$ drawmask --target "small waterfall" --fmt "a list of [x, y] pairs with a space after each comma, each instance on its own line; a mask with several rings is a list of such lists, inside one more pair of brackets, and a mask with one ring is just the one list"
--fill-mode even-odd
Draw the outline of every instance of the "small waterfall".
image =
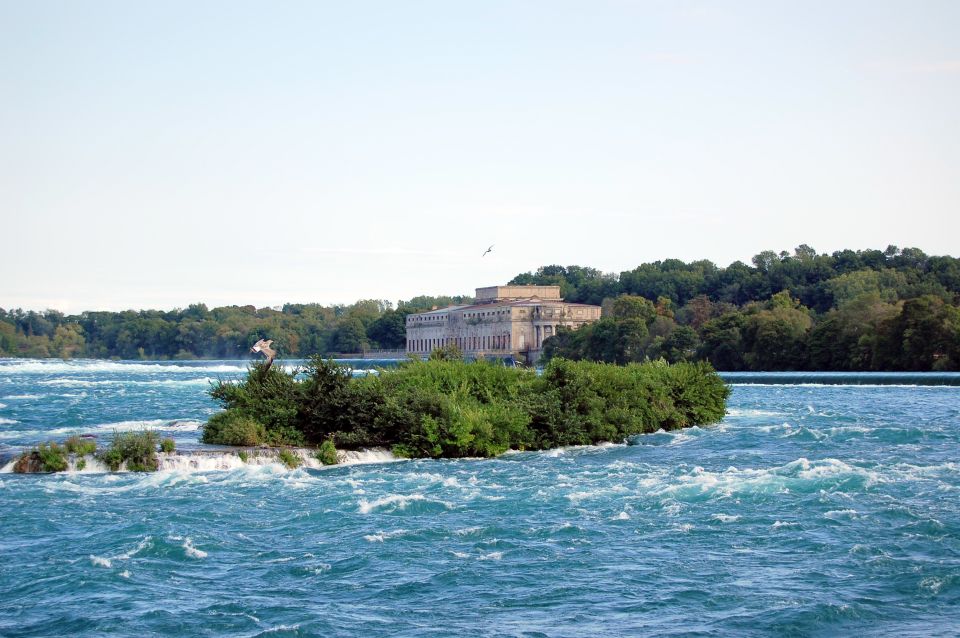
[[[225, 471], [238, 469], [248, 466], [264, 466], [276, 464], [286, 465], [280, 457], [281, 452], [285, 450], [296, 456], [300, 461], [300, 468], [319, 469], [325, 467], [315, 456], [316, 450], [311, 448], [232, 448], [211, 450], [202, 449], [177, 451], [170, 453], [158, 453], [158, 471], [202, 472], [207, 471]], [[359, 450], [338, 451], [338, 465], [348, 465], [395, 462], [401, 460], [393, 455], [389, 450], [381, 448]], [[67, 472], [92, 473], [106, 473], [111, 470], [93, 455], [69, 455]], [[19, 456], [14, 456], [9, 458], [0, 459], [0, 473], [12, 473]], [[124, 464], [120, 468], [120, 472], [128, 471]]]

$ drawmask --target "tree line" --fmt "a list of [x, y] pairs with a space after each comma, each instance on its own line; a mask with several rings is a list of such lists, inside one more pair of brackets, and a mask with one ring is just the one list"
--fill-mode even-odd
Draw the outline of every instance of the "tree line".
[[617, 276], [579, 267], [550, 266], [516, 277], [511, 284], [559, 284], [566, 299], [604, 305], [603, 319], [576, 332], [563, 332], [545, 342], [545, 355], [623, 363], [661, 358], [668, 361], [707, 360], [720, 370], [824, 370], [847, 371], [909, 370], [960, 370], [960, 258], [928, 256], [917, 248], [855, 251], [843, 250], [827, 256], [803, 244], [792, 253], [767, 251], [754, 256], [751, 267], [739, 261], [721, 269], [708, 261], [683, 262], [675, 259], [645, 264]]
[[[662, 358], [668, 361], [707, 360], [720, 370], [960, 370], [960, 258], [928, 255], [916, 248], [876, 250], [844, 250], [824, 255], [803, 244], [790, 253], [765, 251], [754, 256], [749, 265], [739, 261], [722, 268], [705, 259], [688, 263], [675, 259], [646, 263], [622, 273], [604, 273], [591, 267], [550, 265], [515, 277], [510, 284], [559, 285], [564, 299], [604, 306], [603, 319], [578, 331], [560, 334], [545, 343], [546, 355], [624, 363]], [[203, 303], [171, 311], [86, 312], [68, 317], [56, 311], [0, 310], [0, 356], [180, 359], [244, 357], [257, 338], [271, 338], [285, 357], [305, 357], [315, 353], [351, 353], [380, 348], [403, 348], [406, 314], [471, 301], [469, 297], [422, 297], [395, 304], [382, 300], [364, 300], [351, 305], [288, 304], [279, 309], [236, 306], [208, 309]]]
[[434, 297], [422, 296], [394, 305], [387, 300], [362, 300], [350, 305], [287, 304], [279, 308], [257, 308], [253, 306], [231, 306], [209, 309], [203, 303], [169, 311], [150, 310], [114, 312], [99, 311], [68, 315], [52, 310], [43, 312], [0, 309], [0, 357], [28, 357], [150, 359], [245, 358], [252, 344], [261, 338], [272, 339], [275, 347], [285, 357], [305, 357], [318, 353], [358, 353], [372, 349], [396, 349], [405, 347], [405, 318], [409, 313], [472, 301], [467, 297]]

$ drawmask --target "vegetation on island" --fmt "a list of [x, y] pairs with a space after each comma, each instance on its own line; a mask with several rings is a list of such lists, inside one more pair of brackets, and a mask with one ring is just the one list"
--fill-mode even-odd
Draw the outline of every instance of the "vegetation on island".
[[318, 454], [335, 460], [336, 448], [387, 447], [402, 457], [492, 457], [509, 450], [531, 450], [623, 440], [631, 435], [711, 423], [723, 419], [728, 389], [709, 364], [686, 362], [671, 365], [661, 361], [621, 366], [556, 358], [540, 374], [528, 369], [511, 368], [481, 361], [470, 363], [445, 357], [422, 361], [411, 361], [371, 376], [355, 377], [346, 369], [315, 355], [301, 371], [254, 364], [245, 380], [216, 382], [210, 394], [226, 409], [209, 419], [202, 433], [203, 442], [247, 446], [253, 433], [262, 438], [257, 443], [296, 445], [319, 445]]
[[[620, 363], [663, 358], [669, 362], [703, 360], [722, 370], [960, 370], [960, 257], [930, 256], [918, 249], [842, 250], [824, 255], [803, 244], [791, 252], [762, 251], [748, 264], [739, 261], [722, 268], [707, 260], [688, 262], [672, 259], [648, 263], [620, 273], [605, 273], [590, 267], [553, 265], [516, 276], [510, 284], [559, 285], [566, 300], [604, 306], [604, 319], [575, 334], [559, 335], [546, 343], [549, 355]], [[396, 305], [384, 300], [368, 300], [349, 305], [288, 304], [277, 309], [237, 306], [209, 309], [201, 303], [173, 311], [86, 312], [70, 316], [54, 311], [0, 310], [0, 356], [174, 359], [246, 357], [251, 343], [268, 337], [285, 357], [306, 357], [313, 354], [354, 353], [377, 348], [404, 348], [406, 314], [471, 300], [466, 297], [419, 297]]]
[[171, 438], [160, 441], [158, 433], [150, 430], [133, 432], [115, 432], [108, 447], [98, 452], [96, 444], [93, 440], [75, 435], [66, 439], [62, 445], [52, 441], [43, 443], [22, 453], [14, 465], [13, 471], [17, 473], [48, 472], [61, 472], [69, 469], [69, 459], [72, 455], [75, 459], [75, 469], [79, 471], [85, 469], [87, 456], [94, 457], [103, 463], [112, 471], [118, 471], [122, 466], [131, 471], [157, 471], [159, 464], [157, 453], [158, 445], [162, 451], [169, 453], [175, 449], [175, 443]]

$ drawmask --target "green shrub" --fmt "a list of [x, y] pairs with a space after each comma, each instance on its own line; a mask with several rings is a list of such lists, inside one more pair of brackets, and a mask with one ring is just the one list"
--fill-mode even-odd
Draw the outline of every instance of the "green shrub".
[[84, 458], [80, 458], [76, 463], [75, 467], [76, 471], [81, 471], [85, 469], [86, 465], [86, 459]]
[[128, 471], [156, 471], [159, 463], [157, 453], [158, 436], [155, 432], [148, 430], [138, 432], [114, 432], [110, 446], [99, 455], [100, 460], [106, 464], [112, 471], [118, 471], [124, 462]]
[[247, 463], [249, 459], [249, 455], [245, 450], [241, 450], [238, 452], [238, 456], [243, 463]]
[[707, 363], [680, 363], [671, 366], [662, 361], [641, 364], [615, 365], [554, 358], [539, 377], [533, 371], [477, 362], [441, 359], [408, 362], [366, 377], [352, 378], [347, 370], [315, 356], [308, 364], [301, 379], [294, 373], [254, 366], [241, 383], [215, 385], [211, 393], [227, 410], [211, 417], [204, 429], [203, 442], [242, 445], [290, 445], [319, 444], [332, 449], [389, 445], [398, 455], [414, 457], [490, 457], [511, 449], [534, 449], [622, 440], [637, 433], [707, 424], [722, 419], [729, 390]]
[[65, 449], [54, 442], [50, 442], [46, 444], [40, 444], [37, 449], [40, 462], [41, 471], [48, 472], [58, 472], [66, 470], [68, 466]]
[[237, 410], [228, 410], [212, 415], [204, 427], [201, 436], [201, 441], [210, 444], [245, 446], [255, 446], [262, 445], [266, 440], [266, 432], [263, 426], [252, 418]]
[[76, 454], [82, 456], [96, 453], [96, 443], [92, 440], [80, 437], [80, 436], [75, 435], [68, 438], [64, 441], [64, 446], [68, 454]]
[[302, 460], [300, 456], [288, 449], [281, 449], [278, 454], [278, 460], [290, 469], [296, 469], [302, 464]]
[[315, 454], [315, 456], [320, 463], [324, 465], [333, 465], [338, 463], [337, 451], [333, 439], [329, 438], [322, 442]]
[[14, 467], [14, 472], [19, 473], [42, 472], [58, 472], [65, 471], [68, 466], [66, 449], [54, 442], [42, 443], [31, 450], [24, 452], [18, 459]]
[[160, 441], [160, 447], [161, 451], [167, 454], [174, 452], [176, 445], [174, 440], [170, 438], [165, 438]]

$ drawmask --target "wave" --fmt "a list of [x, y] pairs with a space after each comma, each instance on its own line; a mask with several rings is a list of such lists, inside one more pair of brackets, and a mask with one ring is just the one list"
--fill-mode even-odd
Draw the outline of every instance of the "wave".
[[0, 425], [7, 425], [19, 423], [19, 421], [13, 419], [9, 419], [0, 417]]
[[838, 459], [830, 458], [814, 461], [802, 458], [780, 466], [764, 469], [740, 469], [732, 467], [722, 471], [709, 471], [699, 467], [680, 475], [662, 478], [652, 491], [655, 495], [668, 497], [683, 501], [695, 501], [714, 498], [727, 498], [743, 496], [780, 494], [793, 492], [812, 493], [822, 490], [860, 490], [888, 480], [880, 472], [848, 464]]
[[453, 504], [446, 501], [435, 499], [430, 499], [422, 494], [403, 495], [401, 494], [393, 494], [371, 501], [365, 499], [361, 499], [358, 504], [358, 512], [362, 514], [369, 514], [375, 511], [383, 511], [388, 513], [392, 512], [405, 510], [413, 504], [418, 503], [428, 506], [439, 506], [444, 509], [453, 509]]
[[165, 379], [144, 381], [140, 380], [90, 380], [61, 378], [39, 381], [36, 385], [68, 387], [73, 388], [107, 386], [173, 386], [196, 385], [207, 385], [217, 380], [211, 376], [193, 379]]
[[896, 386], [903, 387], [926, 386], [960, 386], [960, 373], [948, 372], [721, 372], [720, 375], [726, 383], [733, 385], [796, 385], [815, 386], [838, 385], [869, 386]]
[[0, 374], [40, 374], [63, 373], [203, 373], [242, 373], [247, 371], [249, 365], [244, 362], [229, 363], [221, 362], [207, 362], [192, 364], [156, 362], [152, 363], [125, 362], [94, 360], [74, 360], [70, 361], [54, 360], [8, 360], [0, 360]]
[[[161, 476], [156, 480], [166, 481], [170, 475], [188, 475], [201, 473], [269, 468], [285, 473], [288, 469], [279, 458], [280, 449], [239, 448], [227, 450], [190, 450], [158, 455], [158, 471], [145, 476], [150, 477]], [[338, 452], [338, 465], [324, 466], [314, 455], [315, 450], [306, 448], [288, 449], [299, 458], [302, 468], [313, 470], [333, 469], [340, 466], [395, 462], [401, 460], [385, 449], [373, 449]], [[67, 472], [82, 474], [101, 474], [110, 472], [108, 467], [92, 456], [70, 458]], [[17, 458], [12, 458], [0, 469], [0, 473], [11, 473]], [[83, 470], [77, 470], [75, 466], [82, 459], [86, 462]], [[119, 471], [124, 473], [128, 471], [123, 464]], [[246, 455], [245, 459], [238, 454], [242, 451]], [[187, 424], [196, 424], [199, 422], [183, 422]]]
[[119, 432], [135, 432], [145, 430], [156, 430], [164, 432], [192, 432], [197, 431], [203, 426], [203, 422], [189, 419], [177, 419], [171, 420], [153, 419], [151, 420], [134, 420], [114, 422], [92, 425], [67, 426], [42, 430], [37, 429], [25, 430], [9, 430], [0, 432], [0, 439], [21, 439], [27, 437], [38, 437], [43, 440], [78, 434], [93, 434], [97, 436], [104, 433]]

